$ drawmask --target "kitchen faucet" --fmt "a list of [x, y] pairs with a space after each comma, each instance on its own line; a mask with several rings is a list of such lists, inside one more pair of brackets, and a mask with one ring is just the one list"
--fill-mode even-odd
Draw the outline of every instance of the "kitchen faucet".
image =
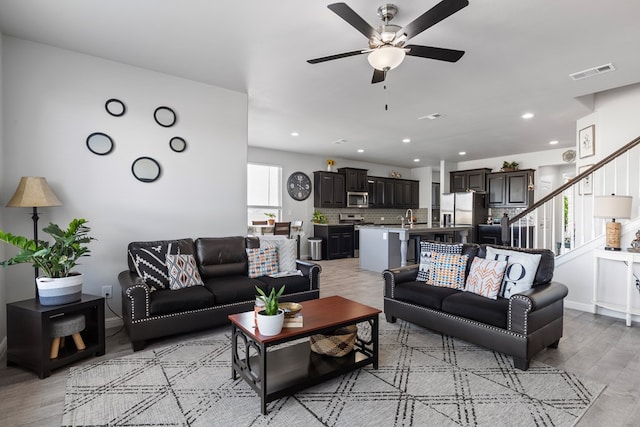
[[413, 228], [414, 224], [413, 223], [413, 213], [411, 208], [409, 208], [405, 213], [405, 217], [407, 217], [409, 222], [409, 227], [412, 228]]

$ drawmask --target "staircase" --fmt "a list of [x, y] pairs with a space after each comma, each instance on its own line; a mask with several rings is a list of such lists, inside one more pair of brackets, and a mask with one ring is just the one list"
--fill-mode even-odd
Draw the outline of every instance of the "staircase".
[[[566, 254], [590, 242], [603, 237], [606, 223], [612, 219], [593, 218], [594, 208], [599, 196], [615, 194], [635, 196], [632, 205], [632, 212], [637, 213], [640, 178], [640, 137], [637, 137], [610, 155], [580, 173], [576, 177], [540, 199], [527, 209], [502, 224], [503, 241], [510, 246], [530, 247], [550, 249], [557, 255]], [[513, 230], [527, 230], [526, 226], [534, 226], [534, 231], [524, 236]]]

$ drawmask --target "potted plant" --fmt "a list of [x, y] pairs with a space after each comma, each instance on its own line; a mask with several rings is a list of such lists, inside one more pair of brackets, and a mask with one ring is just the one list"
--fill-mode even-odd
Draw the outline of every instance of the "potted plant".
[[256, 286], [256, 291], [258, 292], [257, 299], [261, 300], [264, 304], [264, 308], [257, 313], [257, 324], [260, 334], [266, 336], [271, 336], [279, 334], [282, 329], [284, 321], [284, 310], [280, 309], [278, 303], [280, 297], [284, 291], [285, 287], [284, 284], [276, 293], [275, 288], [271, 290], [270, 294], [268, 295], [261, 289]]
[[274, 225], [276, 216], [274, 213], [265, 213], [265, 214], [268, 218], [268, 224], [272, 226]]
[[325, 224], [327, 223], [327, 219], [326, 216], [319, 211], [318, 210], [314, 210], [312, 218], [312, 222], [314, 223], [321, 224]]
[[501, 169], [503, 172], [507, 172], [514, 171], [518, 170], [519, 164], [520, 163], [514, 162], [510, 162], [504, 161]]
[[3, 267], [23, 263], [30, 263], [41, 271], [42, 275], [36, 278], [40, 303], [44, 305], [53, 305], [69, 303], [80, 300], [83, 278], [83, 274], [71, 270], [78, 264], [78, 259], [83, 256], [88, 256], [90, 252], [87, 246], [93, 238], [88, 235], [90, 230], [85, 219], [72, 219], [66, 230], [61, 229], [58, 225], [51, 223], [42, 230], [53, 238], [53, 243], [41, 240], [32, 240], [22, 236], [15, 236], [0, 230], [0, 240], [17, 247], [20, 251], [15, 256], [2, 262]]

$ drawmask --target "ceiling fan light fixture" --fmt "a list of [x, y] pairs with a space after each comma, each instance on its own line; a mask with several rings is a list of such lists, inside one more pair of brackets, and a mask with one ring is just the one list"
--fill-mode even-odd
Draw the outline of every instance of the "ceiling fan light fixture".
[[392, 46], [383, 46], [371, 52], [368, 56], [368, 61], [373, 68], [383, 71], [387, 71], [395, 68], [401, 64], [406, 54], [404, 49]]

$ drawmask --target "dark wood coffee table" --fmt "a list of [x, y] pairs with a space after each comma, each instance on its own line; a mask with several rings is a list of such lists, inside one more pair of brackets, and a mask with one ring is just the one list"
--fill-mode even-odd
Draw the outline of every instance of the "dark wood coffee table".
[[[228, 316], [232, 325], [232, 378], [236, 379], [239, 374], [260, 396], [262, 414], [267, 414], [267, 403], [320, 383], [326, 380], [372, 363], [374, 369], [378, 369], [378, 346], [379, 310], [339, 296], [325, 298], [302, 302], [303, 328], [284, 328], [280, 334], [268, 337], [260, 335], [255, 326], [253, 311]], [[336, 358], [317, 354], [311, 351], [308, 340], [267, 351], [272, 346], [289, 342], [320, 333], [327, 333], [341, 327], [363, 322], [369, 323], [371, 333], [368, 339], [359, 334], [352, 352], [345, 356]]]

